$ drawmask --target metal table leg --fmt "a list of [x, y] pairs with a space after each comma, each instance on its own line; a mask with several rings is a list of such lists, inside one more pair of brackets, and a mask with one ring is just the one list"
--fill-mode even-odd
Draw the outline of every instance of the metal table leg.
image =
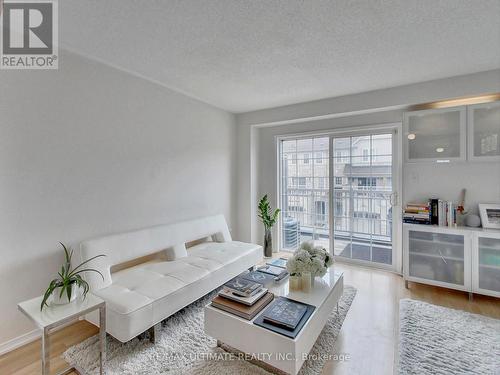
[[100, 316], [99, 323], [100, 327], [99, 331], [100, 341], [100, 374], [103, 375], [105, 372], [104, 367], [105, 369], [106, 361], [106, 310], [105, 306], [103, 306], [99, 308], [99, 318]]
[[41, 357], [42, 375], [49, 375], [50, 373], [50, 347], [49, 334], [49, 330], [48, 328], [44, 328], [42, 334], [41, 351], [42, 349]]

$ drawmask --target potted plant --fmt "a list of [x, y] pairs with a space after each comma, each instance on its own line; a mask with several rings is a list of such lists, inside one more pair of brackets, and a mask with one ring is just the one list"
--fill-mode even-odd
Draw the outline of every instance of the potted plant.
[[95, 272], [101, 275], [104, 281], [102, 273], [97, 270], [89, 268], [81, 268], [87, 263], [97, 258], [105, 256], [101, 254], [91, 258], [73, 268], [71, 262], [73, 254], [73, 250], [67, 248], [61, 241], [60, 244], [63, 248], [65, 256], [65, 260], [58, 273], [58, 277], [52, 280], [44, 294], [40, 308], [42, 310], [44, 306], [48, 306], [47, 302], [50, 296], [53, 296], [52, 303], [60, 305], [69, 303], [73, 301], [77, 298], [78, 292], [81, 288], [83, 291], [83, 298], [85, 298], [90, 288], [87, 282], [82, 278], [81, 274], [85, 272]]
[[272, 253], [273, 249], [272, 244], [272, 228], [276, 222], [281, 209], [277, 209], [273, 212], [269, 201], [266, 193], [260, 201], [258, 205], [259, 213], [259, 217], [264, 225], [265, 232], [264, 241], [264, 256], [269, 258], [272, 257]]

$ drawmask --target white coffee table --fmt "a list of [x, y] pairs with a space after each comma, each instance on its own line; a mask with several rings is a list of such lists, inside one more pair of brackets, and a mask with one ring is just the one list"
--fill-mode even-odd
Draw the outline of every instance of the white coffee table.
[[316, 278], [314, 288], [308, 293], [289, 290], [288, 280], [278, 284], [273, 285], [268, 289], [277, 296], [282, 296], [317, 307], [297, 336], [293, 339], [256, 325], [251, 321], [246, 320], [208, 305], [205, 308], [205, 333], [217, 339], [218, 345], [229, 351], [246, 354], [245, 358], [252, 358], [251, 362], [263, 366], [269, 371], [277, 373], [297, 374], [335, 307], [343, 293], [343, 274], [335, 271], [333, 266], [323, 278]]

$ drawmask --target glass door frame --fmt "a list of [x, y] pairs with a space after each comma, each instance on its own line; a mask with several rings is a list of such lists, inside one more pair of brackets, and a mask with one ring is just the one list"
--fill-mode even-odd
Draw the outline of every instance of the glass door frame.
[[[393, 133], [392, 156], [392, 185], [393, 190], [392, 205], [392, 265], [385, 265], [369, 261], [346, 258], [347, 257], [334, 256], [336, 261], [357, 264], [376, 268], [387, 269], [402, 274], [403, 257], [402, 244], [402, 223], [401, 219], [402, 211], [401, 207], [402, 197], [402, 169], [403, 165], [402, 142], [402, 122], [396, 123], [389, 123], [374, 125], [343, 128], [325, 131], [306, 132], [290, 134], [279, 135], [275, 137], [277, 154], [277, 169], [278, 173], [276, 194], [277, 200], [275, 203], [277, 207], [281, 208], [281, 177], [282, 173], [281, 152], [281, 142], [285, 140], [297, 139], [315, 137], [329, 137], [329, 213], [328, 217], [329, 221], [330, 254], [334, 255], [334, 211], [333, 206], [334, 180], [334, 167], [333, 140], [335, 138]], [[281, 219], [278, 224], [278, 246], [281, 251], [282, 232]]]

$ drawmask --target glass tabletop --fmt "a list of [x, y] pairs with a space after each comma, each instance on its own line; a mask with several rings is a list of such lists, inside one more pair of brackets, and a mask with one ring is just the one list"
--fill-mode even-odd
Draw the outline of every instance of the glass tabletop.
[[318, 307], [320, 307], [326, 299], [328, 297], [338, 284], [339, 280], [343, 277], [343, 273], [335, 270], [335, 266], [332, 266], [323, 277], [316, 277], [314, 285], [309, 292], [299, 291], [290, 291], [289, 286], [289, 280], [288, 278], [282, 282], [273, 284], [268, 287], [269, 291], [278, 296], [282, 296], [300, 302], [306, 303]]

